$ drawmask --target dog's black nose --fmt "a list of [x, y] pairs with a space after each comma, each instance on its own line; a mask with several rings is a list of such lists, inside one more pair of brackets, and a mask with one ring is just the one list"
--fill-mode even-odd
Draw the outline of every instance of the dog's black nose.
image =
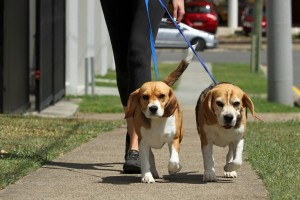
[[149, 109], [152, 114], [156, 113], [156, 112], [158, 109], [159, 108], [155, 105], [154, 105], [150, 107], [149, 108]]
[[233, 115], [231, 114], [228, 114], [224, 115], [224, 118], [225, 122], [230, 123], [233, 119]]

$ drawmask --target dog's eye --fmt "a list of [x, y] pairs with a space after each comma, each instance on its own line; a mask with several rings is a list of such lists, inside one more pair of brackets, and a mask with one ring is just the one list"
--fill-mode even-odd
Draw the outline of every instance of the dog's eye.
[[236, 107], [238, 107], [240, 104], [240, 102], [233, 102], [233, 106]]
[[216, 103], [219, 107], [223, 107], [225, 105], [220, 101], [216, 101]]
[[143, 99], [145, 100], [149, 100], [149, 96], [147, 95], [143, 95]]
[[165, 98], [165, 94], [160, 94], [159, 97], [161, 99]]

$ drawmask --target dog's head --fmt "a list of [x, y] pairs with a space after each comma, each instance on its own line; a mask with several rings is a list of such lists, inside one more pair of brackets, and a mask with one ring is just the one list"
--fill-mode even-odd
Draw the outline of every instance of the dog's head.
[[254, 117], [258, 118], [255, 115], [253, 102], [245, 92], [238, 87], [231, 84], [226, 83], [222, 83], [217, 85], [207, 92], [204, 98], [203, 105], [206, 119], [208, 124], [212, 124], [217, 123], [226, 129], [229, 129], [236, 126], [240, 123], [242, 119], [246, 121], [246, 112], [247, 106]]
[[163, 117], [168, 117], [172, 115], [178, 106], [177, 100], [171, 87], [163, 82], [158, 81], [152, 82], [147, 82], [143, 84], [140, 88], [133, 92], [131, 94], [129, 98], [127, 107], [126, 118], [133, 117], [136, 107], [139, 106], [141, 110], [144, 114], [146, 118]]

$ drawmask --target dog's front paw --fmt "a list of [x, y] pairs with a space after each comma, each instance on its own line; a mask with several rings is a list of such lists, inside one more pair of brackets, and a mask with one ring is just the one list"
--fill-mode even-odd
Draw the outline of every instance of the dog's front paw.
[[143, 175], [142, 176], [141, 182], [146, 183], [154, 183], [155, 181], [151, 173], [152, 172], [148, 172]]
[[224, 177], [227, 178], [237, 178], [237, 174], [236, 171], [231, 171], [233, 172], [224, 172]]
[[203, 175], [203, 181], [206, 182], [217, 182], [218, 180], [216, 175], [214, 171], [205, 171]]
[[239, 167], [240, 169], [241, 163], [233, 162], [229, 163], [224, 166], [224, 171], [227, 172], [232, 172], [238, 169]]
[[174, 175], [182, 169], [182, 166], [178, 163], [172, 163], [170, 162], [168, 166], [168, 171], [170, 175]]

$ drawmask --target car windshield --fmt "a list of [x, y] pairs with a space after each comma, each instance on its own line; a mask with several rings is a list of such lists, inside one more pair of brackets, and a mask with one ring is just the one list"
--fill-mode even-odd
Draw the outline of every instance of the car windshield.
[[159, 29], [160, 28], [165, 28], [172, 29], [176, 29], [176, 27], [172, 24], [168, 22], [162, 21], [161, 21]]
[[194, 5], [192, 6], [187, 6], [186, 9], [186, 13], [204, 13], [206, 14], [211, 12], [211, 7], [209, 5], [203, 6]]

